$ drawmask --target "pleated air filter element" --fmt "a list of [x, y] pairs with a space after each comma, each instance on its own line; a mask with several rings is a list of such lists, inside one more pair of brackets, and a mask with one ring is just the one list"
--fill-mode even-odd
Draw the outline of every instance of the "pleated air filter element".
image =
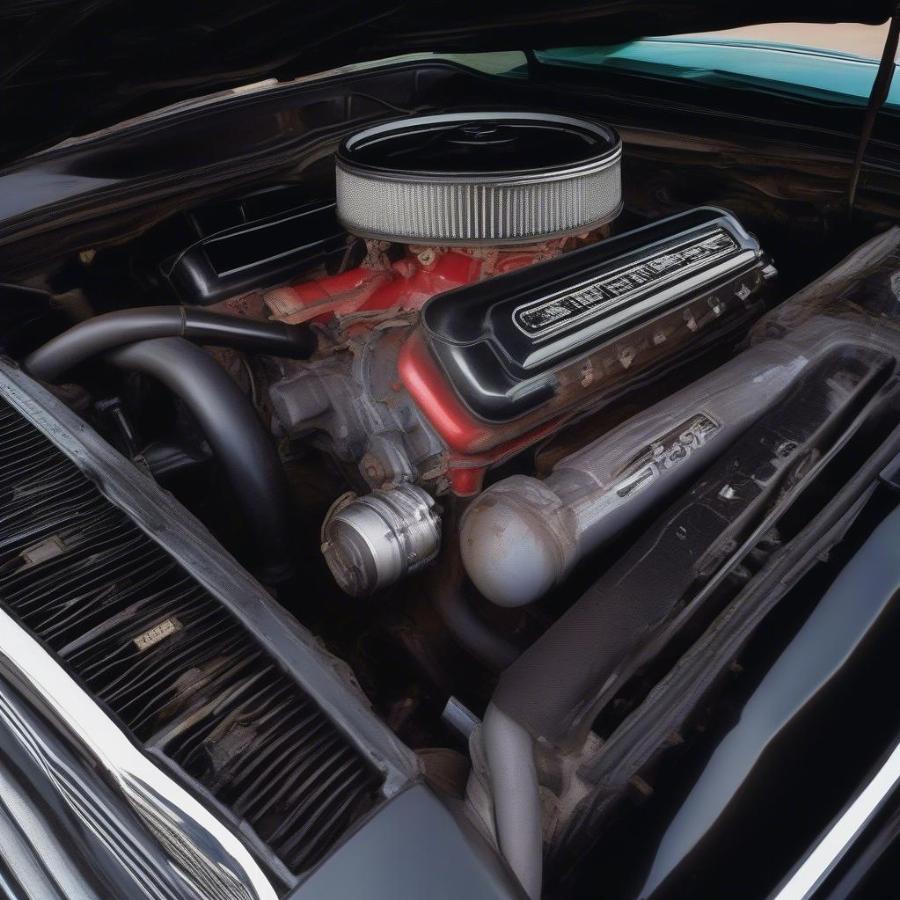
[[621, 140], [613, 129], [605, 125], [562, 115], [516, 112], [480, 112], [422, 116], [377, 124], [344, 140], [337, 153], [337, 206], [339, 218], [348, 231], [366, 237], [406, 243], [473, 244], [527, 243], [587, 231], [613, 219], [621, 211]]

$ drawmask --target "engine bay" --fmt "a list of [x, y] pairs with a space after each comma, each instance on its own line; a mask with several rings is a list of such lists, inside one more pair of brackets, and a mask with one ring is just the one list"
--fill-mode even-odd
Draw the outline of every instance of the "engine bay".
[[[13, 290], [51, 311], [9, 351], [23, 369], [192, 514], [334, 660], [342, 678], [415, 755], [427, 781], [457, 801], [505, 859], [529, 896], [577, 896], [590, 878], [581, 854], [609, 833], [624, 797], [652, 803], [652, 775], [665, 747], [690, 745], [729, 708], [708, 699], [738, 677], [736, 658], [766, 618], [747, 598], [860, 474], [887, 463], [898, 410], [897, 231], [886, 214], [840, 230], [745, 188], [745, 171], [698, 203], [690, 166], [658, 167], [657, 148], [588, 115], [499, 107], [393, 116], [358, 123], [293, 181], [278, 180], [190, 199], [120, 239], [106, 239], [37, 268]], [[191, 773], [227, 807], [234, 792], [217, 757], [245, 724], [236, 712], [183, 752]], [[128, 640], [159, 653], [196, 638], [178, 609], [142, 620]], [[674, 673], [709, 641], [703, 669], [676, 689]], [[629, 745], [664, 697], [668, 697], [666, 725]], [[279, 830], [261, 813], [250, 828], [273, 848]], [[799, 251], [819, 230], [830, 233], [813, 255]], [[279, 857], [290, 869], [300, 857], [294, 846]]]

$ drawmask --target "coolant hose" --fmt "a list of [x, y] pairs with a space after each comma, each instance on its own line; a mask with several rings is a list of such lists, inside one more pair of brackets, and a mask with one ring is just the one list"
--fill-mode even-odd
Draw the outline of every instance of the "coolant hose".
[[247, 532], [258, 546], [260, 561], [259, 579], [268, 584], [282, 584], [291, 577], [293, 570], [288, 540], [289, 530], [288, 487], [277, 451], [252, 405], [233, 380], [210, 355], [182, 338], [170, 337], [143, 341], [119, 348], [107, 354], [106, 359], [119, 368], [142, 373], [158, 380], [182, 400], [192, 413], [226, 474], [242, 513]]
[[521, 650], [481, 619], [466, 597], [466, 578], [461, 564], [459, 543], [458, 512], [455, 505], [450, 505], [445, 509], [444, 526], [445, 540], [438, 564], [432, 568], [428, 582], [433, 604], [443, 619], [444, 624], [457, 643], [482, 664], [497, 672], [511, 665], [520, 654]]
[[444, 621], [445, 625], [456, 641], [469, 653], [481, 663], [496, 672], [503, 670], [514, 662], [521, 652], [517, 647], [499, 634], [480, 618], [478, 614], [470, 605], [464, 593], [463, 578], [454, 580], [438, 581], [434, 593], [434, 604]]
[[179, 306], [156, 306], [128, 309], [104, 314], [82, 322], [54, 338], [30, 354], [24, 362], [24, 369], [34, 377], [45, 382], [55, 382], [68, 371], [79, 364], [121, 346], [156, 338], [179, 337], [206, 344], [225, 346], [290, 358], [308, 358], [315, 349], [315, 335], [306, 327], [270, 322], [260, 322]]
[[500, 850], [530, 899], [537, 900], [541, 896], [543, 860], [542, 815], [537, 772], [534, 759], [534, 745], [531, 735], [518, 723], [492, 703], [487, 708], [482, 725], [482, 739], [488, 765], [491, 791], [493, 798], [495, 827]]

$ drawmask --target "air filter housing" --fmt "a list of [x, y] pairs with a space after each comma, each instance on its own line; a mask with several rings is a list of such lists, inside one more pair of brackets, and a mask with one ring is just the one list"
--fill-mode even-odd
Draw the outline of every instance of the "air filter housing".
[[614, 218], [621, 209], [621, 138], [608, 126], [567, 116], [524, 112], [468, 112], [415, 117], [378, 124], [347, 138], [337, 151], [337, 214], [348, 231], [362, 236], [407, 243], [472, 244], [526, 243], [589, 230]]

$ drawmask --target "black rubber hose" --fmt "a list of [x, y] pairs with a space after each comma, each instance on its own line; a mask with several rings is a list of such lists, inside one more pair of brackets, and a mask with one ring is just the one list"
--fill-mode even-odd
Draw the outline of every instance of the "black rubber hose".
[[492, 671], [499, 672], [508, 667], [522, 653], [519, 649], [489, 626], [472, 607], [466, 594], [467, 580], [461, 561], [459, 542], [459, 501], [446, 503], [443, 521], [444, 542], [438, 564], [429, 571], [428, 588], [434, 606], [442, 618], [447, 629], [458, 644], [468, 653]]
[[275, 322], [260, 322], [178, 306], [159, 306], [129, 309], [100, 315], [81, 323], [52, 339], [29, 355], [24, 362], [24, 369], [34, 377], [45, 382], [54, 382], [78, 364], [119, 347], [145, 340], [170, 337], [181, 337], [199, 343], [231, 347], [290, 358], [307, 358], [315, 351], [316, 337], [306, 326], [291, 326]]
[[463, 579], [453, 581], [449, 579], [436, 585], [434, 599], [436, 607], [453, 637], [465, 650], [487, 667], [495, 672], [499, 672], [511, 665], [521, 654], [520, 650], [489, 627], [471, 607], [464, 593]]
[[119, 368], [142, 373], [158, 380], [182, 400], [192, 413], [226, 474], [242, 513], [247, 531], [258, 548], [260, 561], [259, 579], [274, 586], [288, 581], [293, 573], [289, 541], [288, 489], [284, 472], [275, 447], [250, 402], [231, 378], [210, 355], [182, 338], [172, 337], [144, 341], [119, 348], [107, 354], [106, 359]]

